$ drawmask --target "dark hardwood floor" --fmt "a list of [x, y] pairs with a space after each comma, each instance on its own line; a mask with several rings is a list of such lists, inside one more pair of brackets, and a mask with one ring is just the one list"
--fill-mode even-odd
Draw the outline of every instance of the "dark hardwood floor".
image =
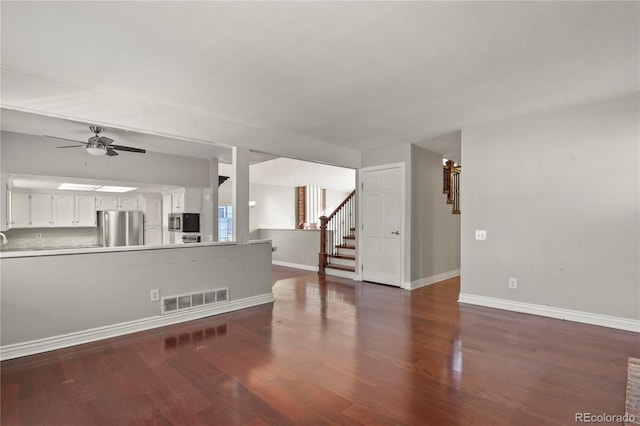
[[1, 363], [1, 425], [285, 425], [289, 424], [390, 425], [575, 425], [575, 413], [624, 414], [627, 357], [640, 355], [639, 334], [456, 303], [460, 281], [453, 279], [410, 292], [390, 287], [335, 278], [324, 279], [313, 273], [274, 267], [276, 303], [195, 321]]

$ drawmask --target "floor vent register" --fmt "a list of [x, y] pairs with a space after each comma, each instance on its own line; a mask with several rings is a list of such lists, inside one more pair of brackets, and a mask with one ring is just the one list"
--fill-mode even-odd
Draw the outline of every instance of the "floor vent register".
[[168, 296], [161, 299], [161, 313], [164, 314], [199, 308], [209, 305], [225, 303], [229, 301], [229, 288], [222, 288], [218, 289], [205, 290], [186, 294]]

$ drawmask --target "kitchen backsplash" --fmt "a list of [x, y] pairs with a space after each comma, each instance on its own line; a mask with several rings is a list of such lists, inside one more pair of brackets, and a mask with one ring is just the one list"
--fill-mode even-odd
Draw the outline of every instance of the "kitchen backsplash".
[[22, 249], [27, 249], [31, 248], [36, 249], [78, 247], [98, 246], [98, 233], [97, 228], [30, 228], [28, 229], [14, 229], [4, 232], [8, 240], [8, 244], [2, 247], [3, 250]]

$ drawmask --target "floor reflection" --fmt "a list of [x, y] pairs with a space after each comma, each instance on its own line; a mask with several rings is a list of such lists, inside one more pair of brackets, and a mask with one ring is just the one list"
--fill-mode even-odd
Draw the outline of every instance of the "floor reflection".
[[202, 341], [225, 335], [227, 334], [228, 323], [225, 323], [220, 325], [208, 327], [180, 334], [176, 336], [165, 337], [163, 346], [164, 350], [177, 348], [179, 346], [195, 344], [197, 345]]

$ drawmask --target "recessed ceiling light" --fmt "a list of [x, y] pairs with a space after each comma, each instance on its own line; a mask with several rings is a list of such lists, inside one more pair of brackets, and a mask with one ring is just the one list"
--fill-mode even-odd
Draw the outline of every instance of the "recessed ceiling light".
[[63, 183], [59, 185], [57, 189], [62, 190], [68, 190], [87, 191], [91, 191], [95, 190], [101, 186], [97, 185], [77, 184], [69, 183]]
[[112, 186], [102, 186], [97, 188], [96, 187], [95, 191], [100, 192], [115, 192], [122, 193], [131, 191], [136, 189], [138, 188], [132, 187]]

